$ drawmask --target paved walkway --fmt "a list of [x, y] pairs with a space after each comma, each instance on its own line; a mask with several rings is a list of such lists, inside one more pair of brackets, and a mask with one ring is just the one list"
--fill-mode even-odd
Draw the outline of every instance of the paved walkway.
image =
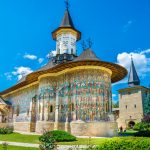
[[[16, 146], [29, 147], [39, 148], [39, 144], [36, 144], [24, 143], [12, 142], [0, 141], [0, 144], [7, 143], [9, 145]], [[78, 149], [88, 148], [87, 147], [86, 145], [75, 146], [77, 145], [59, 145], [58, 148], [58, 150], [68, 150], [69, 148], [73, 148], [73, 150]]]

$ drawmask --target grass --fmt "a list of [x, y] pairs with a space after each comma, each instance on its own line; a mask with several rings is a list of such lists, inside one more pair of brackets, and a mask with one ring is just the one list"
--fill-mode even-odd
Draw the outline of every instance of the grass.
[[[39, 136], [41, 135], [26, 135], [18, 133], [14, 133], [10, 134], [6, 134], [4, 135], [0, 134], [0, 141], [6, 141], [15, 142], [30, 143], [34, 143], [39, 144]], [[89, 138], [77, 138], [77, 141], [71, 142], [60, 142], [57, 144], [64, 145], [85, 145], [90, 143], [93, 144], [97, 144], [102, 142], [105, 141], [105, 138], [94, 138], [89, 140]]]
[[[10, 134], [2, 135], [0, 133], [0, 141], [6, 141], [15, 142], [30, 143], [34, 143], [39, 144], [39, 136], [41, 135], [25, 135], [18, 133], [14, 133]], [[115, 139], [115, 137], [114, 138], [89, 138], [91, 139], [87, 138], [77, 138], [77, 141], [71, 142], [62, 142], [56, 143], [59, 145], [90, 145], [88, 144], [93, 145], [98, 145], [105, 142], [106, 141], [111, 139]], [[123, 138], [127, 140], [129, 139], [133, 139], [133, 140], [137, 138], [141, 138], [139, 137], [133, 137], [133, 133], [137, 132], [132, 130], [127, 130], [127, 132], [123, 132], [120, 136], [121, 137], [116, 137], [116, 138], [121, 139], [119, 138]], [[146, 137], [145, 139], [147, 139]]]
[[[37, 148], [32, 148], [26, 147], [12, 146], [8, 146], [8, 150], [40, 150]], [[0, 146], [0, 150], [3, 150], [3, 146], [1, 144]]]
[[118, 133], [120, 137], [121, 136], [134, 136], [134, 133], [139, 132], [134, 130], [130, 129], [132, 130], [128, 130], [125, 132], [119, 133], [121, 132]]
[[0, 141], [6, 141], [15, 142], [30, 143], [39, 143], [39, 135], [25, 135], [17, 133], [14, 133], [10, 134], [6, 134], [4, 135], [0, 134]]

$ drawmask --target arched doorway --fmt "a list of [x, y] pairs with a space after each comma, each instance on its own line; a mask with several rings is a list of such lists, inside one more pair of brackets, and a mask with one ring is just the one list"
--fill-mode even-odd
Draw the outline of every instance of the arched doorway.
[[133, 128], [135, 124], [135, 122], [134, 121], [130, 121], [128, 124], [129, 129], [130, 128]]

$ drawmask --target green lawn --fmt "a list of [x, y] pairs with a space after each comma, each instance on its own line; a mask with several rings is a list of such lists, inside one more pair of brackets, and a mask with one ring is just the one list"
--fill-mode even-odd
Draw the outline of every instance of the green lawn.
[[134, 136], [134, 133], [138, 132], [134, 130], [127, 130], [126, 132], [125, 132], [120, 133], [119, 131], [118, 135], [121, 136]]
[[[8, 150], [40, 150], [38, 148], [34, 148], [24, 147], [12, 146], [8, 146]], [[3, 150], [3, 146], [1, 144], [0, 146], [0, 150]]]
[[[6, 134], [4, 135], [0, 134], [0, 141], [8, 141], [15, 142], [30, 143], [38, 143], [39, 145], [39, 135], [25, 135], [17, 133], [13, 133], [11, 134]], [[64, 145], [81, 145], [81, 144], [85, 145], [90, 143], [93, 144], [97, 144], [102, 142], [105, 141], [105, 138], [98, 138], [90, 139], [90, 140], [87, 138], [77, 138], [77, 141], [73, 142], [61, 142], [57, 144]]]
[[39, 143], [39, 135], [25, 135], [17, 133], [14, 133], [10, 134], [6, 134], [4, 135], [0, 134], [0, 141], [8, 141], [15, 142], [30, 143]]
[[[133, 140], [138, 138], [139, 139], [141, 138], [139, 137], [133, 137], [128, 135], [133, 135], [134, 131], [127, 131], [127, 132], [122, 134], [121, 137], [107, 138], [89, 138], [91, 139], [87, 138], [77, 138], [77, 141], [73, 142], [61, 142], [57, 144], [60, 145], [89, 145], [87, 144], [94, 145], [98, 145], [108, 140], [112, 139], [116, 139], [116, 138], [120, 139], [122, 138], [127, 140], [129, 139], [133, 139]], [[1, 135], [0, 133], [0, 141], [7, 141], [14, 142], [31, 143], [38, 143], [39, 145], [39, 135], [25, 135], [17, 133], [13, 133], [11, 134]], [[143, 138], [145, 139], [150, 141], [150, 138]], [[124, 135], [125, 134], [127, 135]]]

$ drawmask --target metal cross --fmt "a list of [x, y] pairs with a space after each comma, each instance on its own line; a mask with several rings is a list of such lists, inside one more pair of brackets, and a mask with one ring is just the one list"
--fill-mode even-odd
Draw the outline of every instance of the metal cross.
[[93, 44], [92, 40], [89, 38], [88, 40], [87, 38], [88, 47], [91, 48]]
[[84, 51], [86, 49], [86, 45], [84, 39], [81, 44]]
[[133, 60], [133, 55], [131, 53], [131, 60]]
[[69, 0], [65, 0], [66, 9], [68, 10], [70, 5], [69, 2]]

